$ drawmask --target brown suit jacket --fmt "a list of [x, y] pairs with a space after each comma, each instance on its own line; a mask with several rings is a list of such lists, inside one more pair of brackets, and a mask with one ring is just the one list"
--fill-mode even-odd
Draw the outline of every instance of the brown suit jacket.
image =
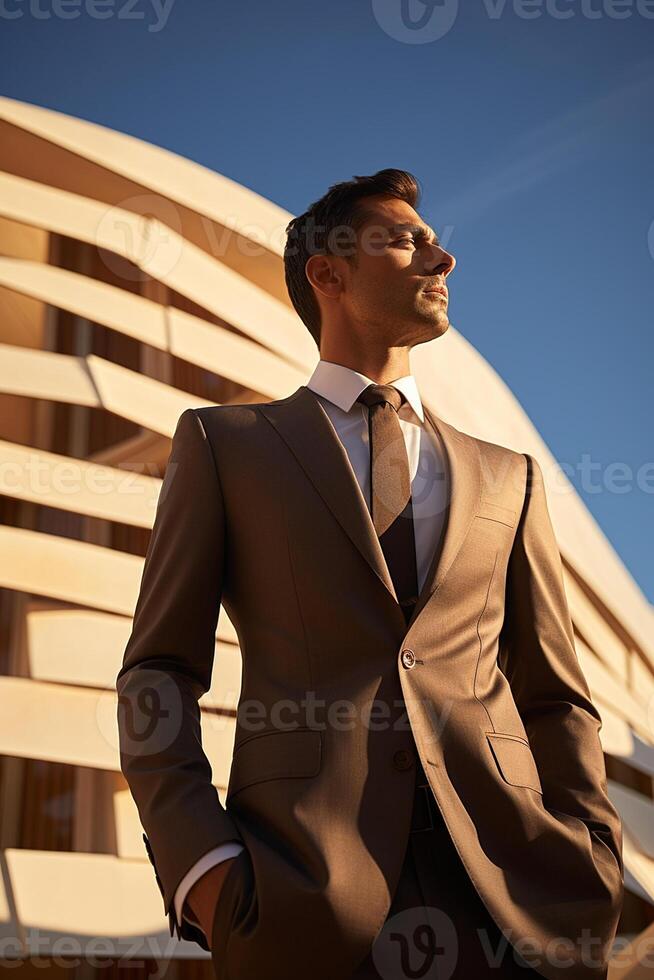
[[[231, 839], [243, 842], [233, 875], [252, 882], [230, 909], [225, 959], [230, 978], [304, 979], [309, 963], [313, 980], [346, 978], [366, 954], [387, 915], [406, 849], [413, 798], [413, 771], [405, 768], [406, 751], [417, 748], [440, 810], [468, 874], [491, 914], [512, 942], [529, 938], [539, 952], [560, 939], [575, 966], [563, 974], [576, 980], [605, 975], [587, 966], [578, 940], [587, 929], [607, 959], [624, 898], [621, 819], [609, 799], [599, 731], [602, 724], [577, 659], [558, 549], [548, 511], [541, 470], [534, 457], [468, 435], [425, 410], [446, 451], [452, 493], [444, 530], [411, 620], [406, 624], [372, 523], [347, 456], [321, 404], [305, 385], [287, 397], [268, 403], [186, 409], [179, 418], [159, 499], [131, 633], [117, 681], [122, 768], [137, 805], [173, 934], [173, 893], [188, 869], [208, 850]], [[221, 601], [237, 631], [244, 670], [226, 809], [220, 804], [202, 746], [198, 700], [210, 687], [218, 613]], [[176, 933], [208, 948], [199, 930], [184, 922]], [[560, 979], [560, 964], [543, 955], [543, 976]]]

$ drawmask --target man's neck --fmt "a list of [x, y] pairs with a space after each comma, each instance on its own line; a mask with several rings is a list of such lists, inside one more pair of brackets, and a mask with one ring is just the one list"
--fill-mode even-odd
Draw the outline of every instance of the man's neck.
[[364, 357], [357, 357], [352, 355], [335, 353], [330, 354], [326, 351], [321, 350], [320, 359], [341, 365], [364, 375], [378, 384], [390, 384], [397, 379], [412, 374], [408, 354], [408, 349], [402, 348], [382, 352], [378, 357], [372, 357], [368, 354]]

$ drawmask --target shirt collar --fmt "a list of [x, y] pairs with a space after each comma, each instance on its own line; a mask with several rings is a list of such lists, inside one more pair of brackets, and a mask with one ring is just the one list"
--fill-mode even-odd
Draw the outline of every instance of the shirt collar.
[[[324, 397], [346, 412], [350, 411], [361, 393], [368, 385], [378, 383], [359, 372], [337, 363], [320, 359], [306, 385], [313, 392]], [[420, 422], [424, 423], [424, 414], [420, 396], [414, 376], [410, 374], [390, 382], [396, 388], [404, 394], [408, 403]]]

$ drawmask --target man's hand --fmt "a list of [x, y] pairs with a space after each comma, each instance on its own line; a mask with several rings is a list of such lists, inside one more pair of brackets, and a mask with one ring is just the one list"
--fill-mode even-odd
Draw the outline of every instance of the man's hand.
[[209, 944], [211, 946], [213, 921], [221, 888], [230, 867], [236, 856], [222, 861], [208, 870], [193, 886], [188, 893], [186, 901], [201, 927]]

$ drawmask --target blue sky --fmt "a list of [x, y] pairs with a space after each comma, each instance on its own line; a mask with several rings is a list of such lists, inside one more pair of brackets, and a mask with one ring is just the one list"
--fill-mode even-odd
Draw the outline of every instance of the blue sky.
[[[488, 360], [512, 388], [649, 600], [654, 600], [653, 538], [654, 464], [651, 417], [654, 287], [654, 0], [465, 0], [369, 0], [212, 2], [188, 0], [0, 0], [0, 93], [124, 131], [182, 154], [232, 178], [297, 214], [335, 181], [394, 165], [414, 172], [424, 188], [421, 211], [459, 261], [450, 281], [452, 323]], [[581, 484], [582, 459], [598, 464], [592, 490]]]

